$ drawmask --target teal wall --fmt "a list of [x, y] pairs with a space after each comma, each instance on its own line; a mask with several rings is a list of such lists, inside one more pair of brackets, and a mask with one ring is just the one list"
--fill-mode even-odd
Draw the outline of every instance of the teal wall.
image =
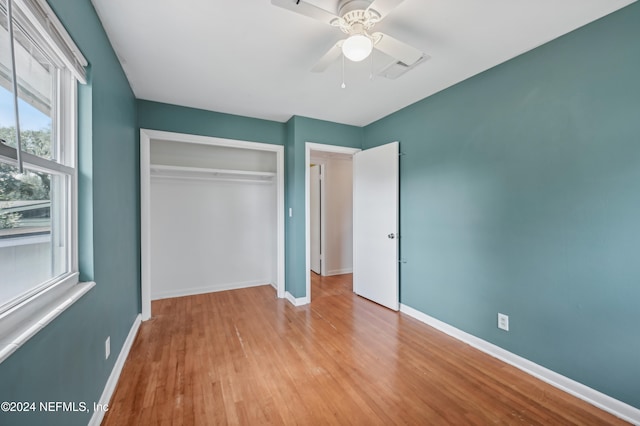
[[[306, 142], [310, 142], [337, 146], [361, 148], [363, 139], [363, 128], [297, 116], [293, 116], [287, 123], [286, 160], [285, 184], [287, 197], [286, 202], [286, 289], [296, 298], [306, 297], [306, 272], [305, 188], [305, 166]], [[288, 214], [290, 207], [293, 211], [293, 216], [289, 218]]]
[[[635, 4], [404, 109], [366, 127], [364, 146], [371, 147], [396, 139], [401, 141], [401, 234], [401, 256], [408, 262], [401, 266], [401, 302], [640, 409], [640, 261], [640, 3]], [[510, 315], [510, 332], [496, 329], [497, 312]]]
[[234, 115], [143, 100], [137, 100], [138, 114], [138, 124], [140, 128], [215, 137], [238, 140], [284, 145], [286, 136], [286, 124], [278, 122]]
[[[51, 5], [90, 63], [89, 84], [79, 88], [79, 214], [80, 264], [82, 278], [95, 280], [97, 285], [71, 307], [0, 364], [0, 401], [82, 401], [91, 404], [99, 399], [118, 354], [139, 310], [140, 245], [139, 240], [139, 183], [138, 176], [139, 150], [135, 100], [126, 78], [89, 0], [50, 0]], [[92, 413], [60, 413], [23, 413], [11, 415], [0, 413], [0, 425], [86, 425]], [[104, 361], [104, 341], [111, 335], [111, 358]]]

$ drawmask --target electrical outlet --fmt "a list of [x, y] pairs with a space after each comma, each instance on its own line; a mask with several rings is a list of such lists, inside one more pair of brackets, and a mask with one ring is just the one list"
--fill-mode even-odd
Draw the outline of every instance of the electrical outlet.
[[105, 359], [108, 359], [110, 355], [110, 336], [106, 338], [105, 345]]
[[501, 313], [498, 313], [498, 328], [507, 331], [509, 331], [509, 316]]

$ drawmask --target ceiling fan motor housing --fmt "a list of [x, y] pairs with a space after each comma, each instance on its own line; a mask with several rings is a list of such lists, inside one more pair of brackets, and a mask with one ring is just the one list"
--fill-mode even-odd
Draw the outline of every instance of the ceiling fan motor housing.
[[368, 9], [372, 2], [368, 0], [342, 0], [339, 4], [338, 10], [339, 10], [340, 21], [338, 24], [342, 31], [348, 34], [361, 34], [370, 29], [380, 20], [380, 14], [376, 11], [372, 9]]
[[350, 12], [359, 10], [363, 11], [367, 9], [371, 5], [372, 1], [366, 0], [341, 0], [338, 5], [338, 16], [345, 18], [345, 15]]
[[430, 57], [420, 50], [381, 32], [373, 32], [373, 27], [404, 0], [340, 0], [336, 9], [330, 11], [316, 5], [309, 0], [271, 0], [272, 4], [312, 18], [339, 29], [348, 37], [335, 43], [313, 68], [312, 72], [323, 72], [331, 64], [341, 57], [357, 62], [369, 57], [372, 51], [376, 49], [386, 55], [385, 60], [389, 57], [393, 59], [391, 65], [384, 68], [384, 74], [378, 74], [390, 78], [396, 78]]

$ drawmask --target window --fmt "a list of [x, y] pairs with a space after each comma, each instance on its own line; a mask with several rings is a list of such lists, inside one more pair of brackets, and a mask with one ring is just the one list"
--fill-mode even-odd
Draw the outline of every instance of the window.
[[56, 301], [69, 299], [69, 291], [78, 291], [76, 220], [76, 87], [78, 81], [84, 82], [84, 59], [44, 0], [0, 0], [0, 361], [7, 356], [7, 345], [16, 346], [16, 336], [23, 342], [25, 330], [18, 324], [41, 325], [42, 317], [52, 319], [51, 310], [61, 310]]

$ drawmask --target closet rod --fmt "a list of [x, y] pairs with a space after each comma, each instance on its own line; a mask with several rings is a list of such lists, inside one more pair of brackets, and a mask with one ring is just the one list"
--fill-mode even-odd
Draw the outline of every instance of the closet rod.
[[215, 177], [197, 176], [176, 176], [152, 175], [151, 178], [153, 180], [181, 180], [204, 181], [229, 182], [244, 183], [248, 183], [269, 184], [273, 183], [273, 179], [254, 179], [246, 178], [248, 179], [236, 178]]
[[183, 173], [187, 175], [199, 174], [214, 175], [233, 175], [251, 177], [261, 177], [270, 178], [275, 176], [276, 172], [249, 171], [245, 170], [220, 169], [196, 167], [161, 165], [151, 164], [151, 174], [164, 174], [171, 173], [171, 175], [179, 175]]

